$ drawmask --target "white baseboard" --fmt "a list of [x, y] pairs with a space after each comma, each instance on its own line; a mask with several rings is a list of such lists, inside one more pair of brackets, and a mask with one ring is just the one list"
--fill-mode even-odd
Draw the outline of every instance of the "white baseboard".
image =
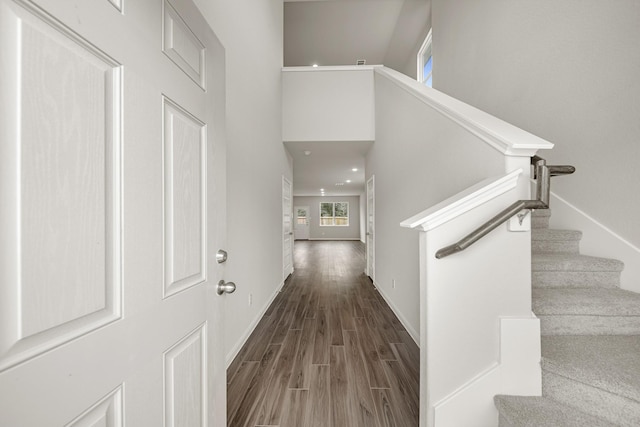
[[640, 249], [562, 198], [551, 192], [551, 208], [550, 227], [555, 228], [579, 230], [583, 232], [583, 237], [580, 243], [580, 253], [587, 255], [617, 259], [624, 262], [625, 266], [621, 276], [621, 288], [640, 293]]
[[542, 391], [541, 383], [540, 352], [540, 330], [539, 321], [533, 314], [531, 318], [500, 318], [500, 361], [472, 378], [465, 384], [434, 405], [434, 425], [438, 427], [458, 427], [463, 426], [486, 427], [494, 427], [498, 425], [498, 413], [493, 402], [493, 395], [502, 394], [540, 396]]
[[256, 317], [251, 323], [245, 332], [227, 355], [226, 358], [226, 368], [228, 368], [242, 348], [266, 312], [277, 296], [281, 291], [284, 285], [284, 280], [276, 289], [274, 293], [260, 311]]
[[379, 286], [377, 286], [374, 281], [374, 285], [387, 304], [398, 318], [411, 337], [418, 347], [420, 347], [420, 338], [419, 331], [416, 331], [409, 323], [399, 310], [395, 306], [392, 302]]

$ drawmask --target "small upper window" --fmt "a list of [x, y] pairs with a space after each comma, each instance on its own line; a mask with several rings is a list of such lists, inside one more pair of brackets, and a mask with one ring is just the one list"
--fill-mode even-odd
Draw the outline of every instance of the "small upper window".
[[429, 32], [424, 42], [417, 55], [417, 77], [418, 81], [432, 88], [432, 76], [433, 66], [432, 51], [431, 47], [432, 43], [432, 33], [430, 29]]

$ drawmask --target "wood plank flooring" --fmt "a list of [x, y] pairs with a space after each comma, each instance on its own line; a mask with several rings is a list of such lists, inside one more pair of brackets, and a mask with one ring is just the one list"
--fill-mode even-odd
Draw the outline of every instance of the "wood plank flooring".
[[419, 349], [364, 273], [364, 246], [361, 242], [341, 241], [296, 241], [294, 248], [294, 266], [295, 270], [227, 371], [228, 385], [228, 427], [276, 426], [281, 427], [418, 427], [419, 395]]

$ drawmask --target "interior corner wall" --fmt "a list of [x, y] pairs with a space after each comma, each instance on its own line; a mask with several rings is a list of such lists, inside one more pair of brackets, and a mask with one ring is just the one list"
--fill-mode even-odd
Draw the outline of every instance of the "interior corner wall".
[[[235, 293], [226, 296], [226, 318], [225, 333], [225, 347], [228, 363], [242, 344], [283, 282], [282, 257], [282, 175], [292, 181], [292, 167], [282, 142], [282, 88], [281, 84], [283, 25], [283, 0], [194, 0], [225, 47], [226, 58], [227, 174], [227, 230], [228, 240], [226, 249], [229, 255], [225, 268], [225, 278], [238, 284]], [[250, 292], [253, 300], [252, 306], [248, 304]]]
[[383, 61], [385, 66], [391, 68], [408, 76], [413, 79], [417, 79], [417, 55], [431, 27], [431, 0], [404, 0], [401, 11], [396, 24], [393, 35], [390, 41]]
[[[360, 205], [359, 196], [327, 196], [323, 197], [305, 196], [294, 196], [293, 200], [294, 206], [309, 206], [309, 240], [360, 240]], [[320, 220], [319, 211], [321, 202], [349, 202], [349, 226], [320, 226]]]
[[473, 1], [432, 0], [434, 74], [433, 87], [556, 144], [552, 151], [539, 153], [551, 164], [571, 164], [577, 168], [575, 175], [553, 178], [552, 191], [637, 247], [640, 246], [640, 222], [636, 219], [640, 206], [637, 187], [640, 182], [640, 119], [640, 2], [633, 0], [606, 2], [599, 0], [577, 0], [522, 2], [497, 0]]
[[[383, 76], [375, 74], [376, 118], [376, 140], [366, 158], [366, 180], [375, 174], [375, 284], [416, 340], [420, 330], [419, 302], [420, 298], [419, 231], [400, 227], [400, 223], [408, 218], [489, 177], [505, 174], [504, 156], [452, 121], [400, 88]], [[391, 286], [394, 279], [396, 287]]]

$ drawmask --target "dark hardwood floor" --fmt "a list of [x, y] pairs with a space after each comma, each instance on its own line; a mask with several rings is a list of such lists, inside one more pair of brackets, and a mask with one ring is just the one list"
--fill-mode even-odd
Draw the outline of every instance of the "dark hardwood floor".
[[294, 271], [228, 370], [228, 426], [234, 427], [276, 426], [283, 427], [356, 427], [418, 426], [419, 396], [419, 349], [364, 273], [364, 246], [361, 242], [341, 241], [296, 241], [294, 251]]

